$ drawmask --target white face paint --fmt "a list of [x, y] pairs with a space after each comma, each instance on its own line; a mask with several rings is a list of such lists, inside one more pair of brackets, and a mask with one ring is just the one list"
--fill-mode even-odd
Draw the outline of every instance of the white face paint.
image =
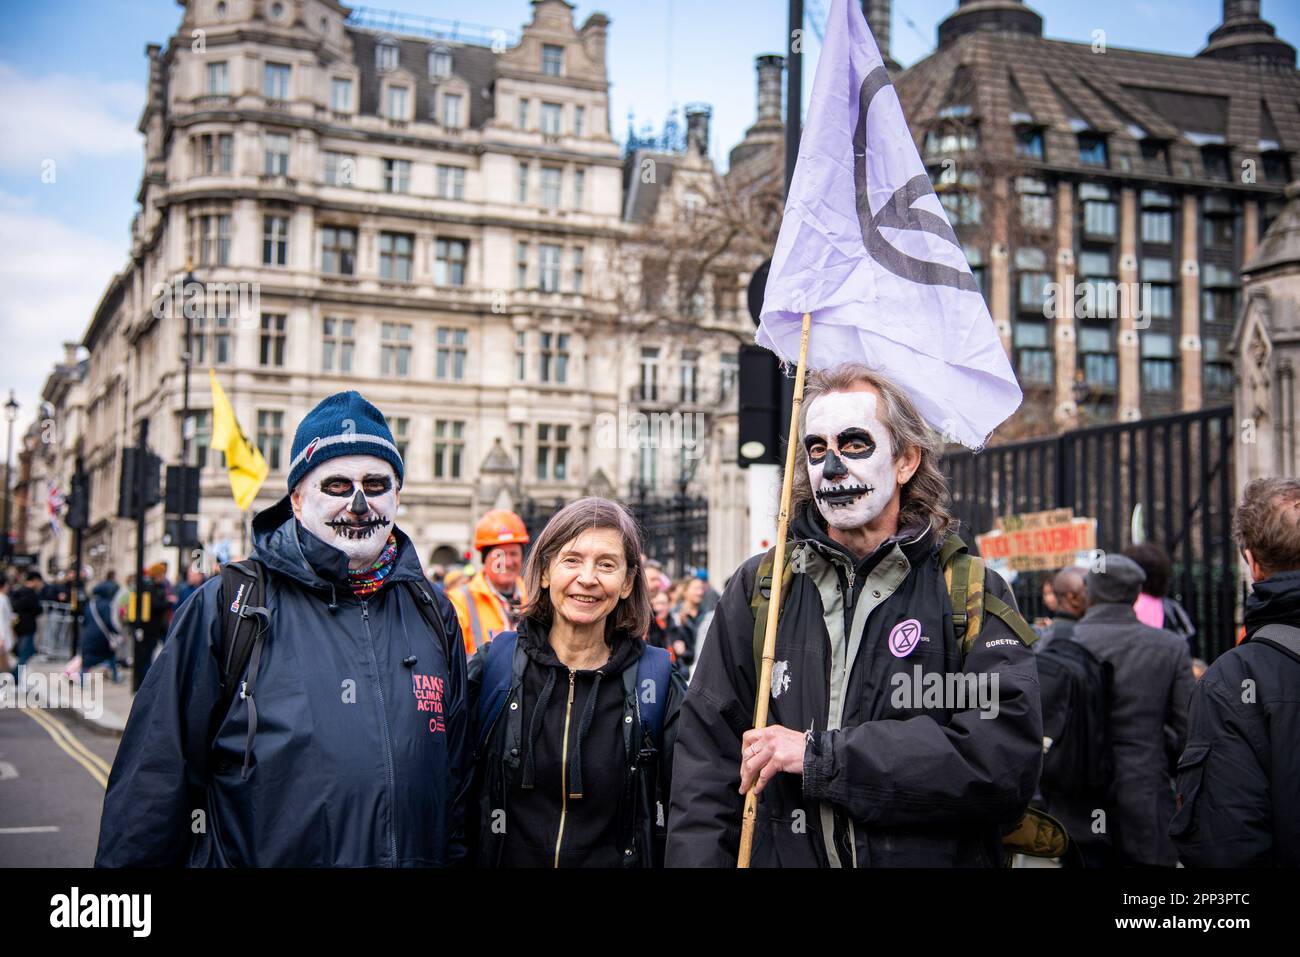
[[895, 492], [896, 478], [893, 462], [894, 452], [888, 430], [877, 416], [877, 397], [872, 393], [857, 391], [828, 393], [815, 399], [808, 408], [804, 446], [808, 462], [808, 473], [816, 504], [829, 525], [842, 531], [868, 525], [885, 509]]
[[390, 464], [376, 456], [353, 455], [329, 459], [315, 468], [300, 480], [291, 497], [295, 517], [316, 537], [342, 551], [348, 556], [350, 569], [362, 568], [376, 561], [387, 542], [398, 506], [398, 490], [396, 476]]

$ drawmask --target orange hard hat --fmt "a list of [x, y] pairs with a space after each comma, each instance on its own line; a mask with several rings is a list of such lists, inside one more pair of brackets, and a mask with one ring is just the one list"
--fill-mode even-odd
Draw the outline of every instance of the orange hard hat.
[[474, 548], [478, 550], [506, 544], [527, 544], [530, 540], [526, 527], [521, 518], [511, 510], [495, 509], [486, 513], [475, 527]]

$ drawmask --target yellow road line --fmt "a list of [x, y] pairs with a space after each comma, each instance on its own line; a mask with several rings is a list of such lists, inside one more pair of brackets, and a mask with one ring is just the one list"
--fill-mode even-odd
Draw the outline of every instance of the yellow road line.
[[48, 713], [42, 712], [42, 716], [49, 720], [51, 728], [71, 746], [98, 767], [106, 775], [111, 774], [111, 763], [106, 761], [94, 752], [61, 723]]
[[[89, 774], [106, 790], [108, 781], [106, 773], [102, 770], [99, 765], [86, 759], [83, 754], [69, 745], [59, 733], [64, 730], [57, 727], [53, 719], [35, 709], [20, 709], [46, 730], [57, 745], [86, 769]], [[73, 739], [76, 744], [81, 744]]]

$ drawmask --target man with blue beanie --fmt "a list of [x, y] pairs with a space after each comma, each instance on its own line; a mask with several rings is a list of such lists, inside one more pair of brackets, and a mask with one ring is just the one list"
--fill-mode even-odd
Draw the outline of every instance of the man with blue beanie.
[[294, 435], [286, 496], [254, 519], [254, 556], [203, 585], [183, 606], [134, 703], [106, 792], [96, 865], [105, 866], [452, 866], [464, 860], [464, 810], [469, 782], [471, 745], [465, 696], [466, 665], [455, 611], [444, 595], [427, 587], [414, 544], [395, 524], [404, 466], [383, 415], [357, 391], [328, 396], [303, 419]]

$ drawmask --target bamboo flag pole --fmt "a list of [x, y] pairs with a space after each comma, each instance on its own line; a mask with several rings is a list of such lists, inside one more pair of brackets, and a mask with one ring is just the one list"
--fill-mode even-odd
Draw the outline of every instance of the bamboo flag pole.
[[[792, 404], [773, 563], [771, 597], [765, 629], [761, 671], [757, 686], [754, 725], [755, 729], [763, 729], [767, 723], [770, 698], [771, 673], [773, 668], [777, 627], [782, 599], [780, 581], [784, 567], [786, 542], [798, 437], [798, 426], [804, 388], [811, 315], [805, 311], [802, 322], [800, 348]], [[758, 796], [754, 787], [746, 795], [742, 821], [742, 830], [737, 864], [738, 868], [748, 868], [756, 820]]]

